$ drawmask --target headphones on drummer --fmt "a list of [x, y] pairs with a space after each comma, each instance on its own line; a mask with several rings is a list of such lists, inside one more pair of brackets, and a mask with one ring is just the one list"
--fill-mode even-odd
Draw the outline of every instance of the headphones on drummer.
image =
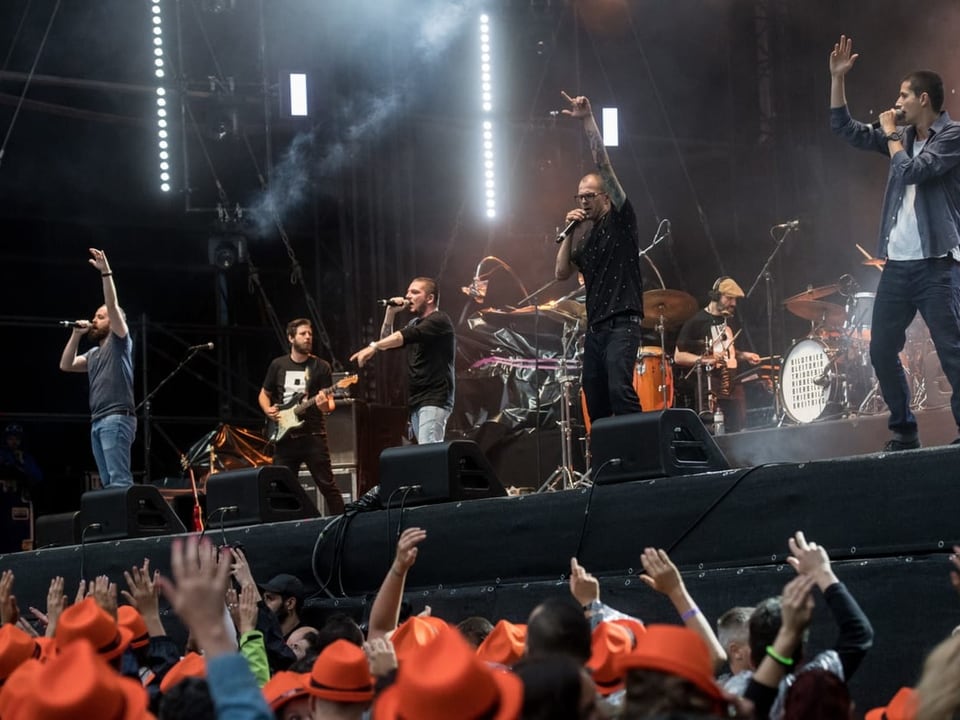
[[724, 281], [732, 278], [729, 276], [719, 276], [708, 293], [708, 299], [713, 302], [719, 302], [721, 295], [719, 288], [720, 284]]

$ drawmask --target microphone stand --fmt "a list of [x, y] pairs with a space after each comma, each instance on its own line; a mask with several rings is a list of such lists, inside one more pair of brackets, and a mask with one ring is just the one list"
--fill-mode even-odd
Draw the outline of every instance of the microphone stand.
[[[744, 297], [749, 299], [760, 282], [762, 277], [765, 282], [767, 327], [768, 352], [772, 368], [775, 355], [773, 347], [773, 279], [769, 268], [773, 259], [777, 254], [789, 234], [797, 229], [795, 225], [788, 225], [778, 240], [774, 234], [775, 227], [770, 230], [770, 236], [776, 240], [776, 244]], [[783, 418], [783, 412], [780, 394], [780, 379], [778, 374], [772, 372], [774, 385], [773, 389], [774, 395], [774, 416], [773, 421], [775, 425], [779, 425]]]
[[[152, 450], [152, 422], [151, 418], [152, 400], [164, 385], [169, 381], [203, 348], [197, 347], [189, 349], [186, 356], [170, 373], [147, 394], [135, 408], [136, 413], [143, 407], [143, 430], [145, 466], [144, 471], [145, 475], [144, 480], [146, 484], [151, 484], [152, 480], [150, 459]], [[170, 442], [169, 438], [158, 428], [161, 433]]]

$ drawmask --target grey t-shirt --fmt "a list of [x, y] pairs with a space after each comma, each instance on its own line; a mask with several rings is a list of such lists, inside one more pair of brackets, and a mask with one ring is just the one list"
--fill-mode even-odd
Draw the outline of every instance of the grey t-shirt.
[[85, 354], [89, 384], [89, 402], [92, 420], [97, 420], [108, 415], [121, 413], [133, 415], [135, 411], [133, 384], [133, 344], [129, 334], [125, 337], [120, 337], [111, 332], [103, 345], [93, 347]]

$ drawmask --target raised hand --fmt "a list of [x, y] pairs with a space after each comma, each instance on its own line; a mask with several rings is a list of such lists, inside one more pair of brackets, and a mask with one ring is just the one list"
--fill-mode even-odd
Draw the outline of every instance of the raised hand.
[[159, 607], [158, 592], [156, 583], [159, 578], [159, 572], [155, 570], [151, 577], [149, 559], [144, 559], [143, 567], [133, 566], [130, 572], [124, 571], [124, 575], [129, 591], [124, 590], [120, 592], [128, 603], [137, 609], [144, 617], [149, 613], [159, 613]]
[[115, 619], [117, 618], [118, 595], [116, 583], [112, 583], [106, 575], [99, 575], [91, 584], [91, 591], [87, 594], [92, 594], [97, 604]]
[[579, 563], [575, 557], [571, 557], [571, 570], [569, 582], [570, 592], [576, 600], [581, 606], [585, 606], [594, 601], [598, 601], [600, 597], [600, 592], [599, 581], [582, 566]]
[[239, 548], [232, 548], [233, 562], [231, 567], [231, 571], [234, 579], [241, 588], [252, 586], [253, 590], [256, 594], [257, 602], [261, 599], [259, 591], [248, 562], [243, 551]]
[[239, 595], [238, 608], [238, 622], [237, 626], [241, 634], [255, 630], [258, 616], [258, 606], [259, 594], [254, 585], [244, 585]]
[[668, 596], [683, 589], [683, 582], [678, 569], [663, 549], [649, 547], [644, 549], [640, 559], [645, 572], [639, 577], [643, 582], [656, 591]]
[[377, 677], [382, 677], [387, 675], [392, 671], [396, 669], [398, 665], [396, 655], [392, 643], [386, 638], [376, 638], [364, 643], [362, 647], [368, 658], [371, 674]]
[[782, 628], [798, 639], [810, 622], [814, 608], [814, 600], [811, 593], [814, 583], [814, 578], [804, 575], [800, 575], [788, 583], [784, 588], [781, 599]]
[[561, 91], [562, 96], [571, 105], [570, 109], [563, 109], [562, 114], [574, 117], [585, 117], [592, 114], [592, 110], [589, 99], [584, 96], [570, 97], [565, 91]]
[[960, 594], [960, 546], [955, 545], [953, 548], [953, 553], [948, 557], [955, 569], [950, 571], [950, 577], [951, 583], [955, 590]]
[[14, 574], [12, 570], [5, 570], [0, 576], [0, 624], [16, 624], [19, 619], [19, 609], [17, 605], [15, 596], [13, 594]]
[[101, 250], [93, 248], [89, 248], [89, 250], [91, 257], [88, 262], [95, 268], [101, 272], [101, 273], [110, 272], [110, 268], [105, 253]]
[[808, 542], [802, 531], [797, 531], [793, 537], [788, 539], [788, 545], [792, 556], [787, 556], [787, 561], [799, 574], [811, 576], [817, 584], [823, 590], [838, 580], [832, 571], [830, 559], [825, 549], [814, 542]]
[[427, 536], [427, 531], [420, 528], [412, 527], [404, 530], [401, 535], [398, 541], [395, 559], [391, 571], [392, 573], [395, 569], [397, 574], [406, 574], [415, 563], [418, 552], [418, 546]]
[[829, 56], [829, 65], [831, 75], [844, 77], [854, 65], [859, 55], [852, 53], [852, 39], [842, 35]]
[[59, 617], [67, 604], [68, 599], [64, 592], [64, 577], [58, 576], [51, 579], [47, 597], [46, 614], [41, 613], [38, 609], [31, 607], [29, 612], [46, 627], [45, 632], [45, 637], [53, 637]]

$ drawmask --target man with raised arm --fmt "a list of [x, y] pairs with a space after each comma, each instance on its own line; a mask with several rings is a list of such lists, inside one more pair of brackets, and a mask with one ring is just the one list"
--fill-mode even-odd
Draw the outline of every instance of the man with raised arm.
[[[89, 381], [89, 402], [91, 414], [91, 445], [103, 488], [129, 486], [133, 484], [130, 453], [137, 427], [133, 383], [133, 346], [125, 316], [118, 303], [115, 285], [107, 257], [102, 250], [90, 248], [90, 265], [100, 272], [104, 299], [104, 303], [96, 312], [92, 320], [77, 320], [61, 355], [60, 370], [67, 372], [87, 372]], [[77, 353], [80, 339], [85, 335], [96, 345], [81, 356]]]
[[574, 98], [562, 93], [571, 106], [562, 113], [582, 120], [597, 171], [584, 176], [580, 181], [576, 197], [577, 206], [566, 214], [566, 223], [592, 222], [591, 230], [575, 245], [570, 232], [561, 242], [556, 259], [555, 275], [558, 280], [565, 280], [577, 269], [583, 275], [586, 292], [587, 331], [585, 338], [582, 371], [582, 385], [591, 419], [641, 411], [639, 399], [633, 385], [633, 376], [641, 334], [640, 322], [643, 316], [643, 296], [636, 217], [634, 210], [614, 172], [588, 99], [582, 95]]

